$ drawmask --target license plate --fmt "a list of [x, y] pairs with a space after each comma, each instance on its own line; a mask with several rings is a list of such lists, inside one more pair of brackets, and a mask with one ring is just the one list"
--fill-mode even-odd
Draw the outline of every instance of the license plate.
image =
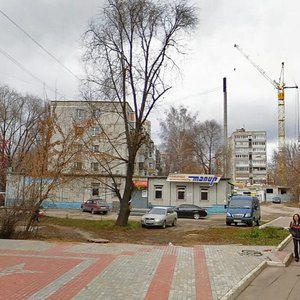
[[233, 222], [237, 222], [237, 223], [241, 221], [242, 220], [234, 219]]

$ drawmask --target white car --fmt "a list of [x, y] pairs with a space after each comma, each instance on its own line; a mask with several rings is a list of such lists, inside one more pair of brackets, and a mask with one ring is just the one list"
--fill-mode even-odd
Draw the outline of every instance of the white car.
[[175, 226], [177, 221], [177, 213], [172, 209], [174, 208], [166, 207], [153, 207], [148, 213], [142, 216], [141, 221], [142, 227], [149, 226], [158, 226], [164, 228], [169, 225], [170, 226]]

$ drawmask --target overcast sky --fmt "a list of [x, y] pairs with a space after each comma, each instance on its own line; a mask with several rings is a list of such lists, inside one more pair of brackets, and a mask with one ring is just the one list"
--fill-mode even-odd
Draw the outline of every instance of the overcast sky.
[[[201, 121], [214, 119], [223, 124], [223, 105], [222, 78], [227, 76], [228, 88], [228, 115], [229, 135], [236, 129], [244, 127], [248, 130], [267, 130], [269, 154], [277, 143], [277, 91], [232, 45], [237, 44], [250, 56], [253, 61], [265, 70], [269, 77], [278, 81], [281, 68], [281, 62], [285, 61], [285, 80], [287, 85], [300, 84], [300, 45], [298, 34], [300, 30], [300, 1], [294, 0], [198, 0], [200, 24], [197, 30], [188, 40], [187, 55], [178, 61], [182, 73], [173, 85], [173, 89], [158, 106], [151, 116], [154, 138], [158, 136], [158, 121], [162, 116], [162, 112], [171, 104], [187, 106], [193, 113], [197, 112]], [[104, 0], [0, 0], [0, 10], [18, 24], [79, 77], [84, 75], [81, 60], [81, 36], [87, 28], [89, 20], [98, 12]], [[39, 48], [4, 16], [0, 13], [0, 84], [7, 84], [20, 92], [33, 94], [55, 100], [55, 89], [57, 92], [57, 99], [80, 99], [78, 80]], [[296, 90], [286, 90], [286, 134], [288, 139], [295, 139], [297, 134]], [[7, 58], [8, 55], [41, 80], [34, 79]]]

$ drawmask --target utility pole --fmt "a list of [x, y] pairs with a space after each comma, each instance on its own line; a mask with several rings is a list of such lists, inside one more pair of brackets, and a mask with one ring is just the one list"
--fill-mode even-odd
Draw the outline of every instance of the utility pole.
[[227, 178], [228, 176], [228, 134], [227, 115], [227, 81], [225, 76], [223, 79], [223, 86], [224, 104], [224, 117], [223, 121], [224, 127], [224, 133], [223, 131], [224, 137], [224, 152], [225, 156], [224, 163], [224, 177]]

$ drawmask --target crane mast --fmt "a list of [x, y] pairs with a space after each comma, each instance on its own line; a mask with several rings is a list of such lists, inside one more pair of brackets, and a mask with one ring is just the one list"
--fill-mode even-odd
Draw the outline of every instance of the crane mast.
[[278, 83], [276, 80], [272, 80], [261, 67], [252, 61], [249, 56], [245, 54], [243, 50], [236, 44], [233, 46], [253, 65], [271, 84], [277, 89], [278, 103], [278, 144], [279, 150], [283, 149], [285, 145], [285, 93], [285, 89], [290, 88], [297, 88], [298, 90], [298, 86], [293, 86], [289, 87], [285, 85], [284, 80], [284, 62], [282, 62], [281, 70], [279, 79]]

